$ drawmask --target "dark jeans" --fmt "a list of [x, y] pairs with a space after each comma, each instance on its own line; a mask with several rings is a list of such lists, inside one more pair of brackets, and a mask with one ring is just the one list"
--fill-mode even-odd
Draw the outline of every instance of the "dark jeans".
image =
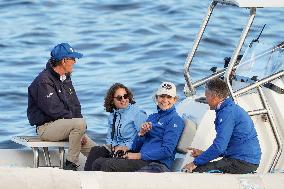
[[92, 147], [90, 152], [88, 156], [85, 164], [84, 171], [92, 171], [92, 165], [95, 161], [97, 159], [103, 157], [110, 157], [110, 151], [108, 150], [103, 146], [95, 146], [93, 147]]
[[239, 174], [243, 174], [252, 173], [256, 171], [259, 165], [253, 164], [240, 160], [228, 158], [222, 158], [221, 160], [213, 161], [201, 166], [198, 166], [195, 170], [194, 168], [193, 172], [208, 172], [217, 170], [220, 171], [224, 173]]
[[145, 172], [156, 173], [167, 172], [171, 172], [171, 170], [167, 168], [167, 166], [161, 163], [157, 162], [152, 162], [146, 166], [143, 167], [136, 172]]
[[95, 160], [92, 166], [92, 170], [95, 171], [115, 172], [134, 172], [146, 166], [151, 163], [150, 161], [138, 160], [134, 160], [119, 158], [104, 158], [102, 157]]

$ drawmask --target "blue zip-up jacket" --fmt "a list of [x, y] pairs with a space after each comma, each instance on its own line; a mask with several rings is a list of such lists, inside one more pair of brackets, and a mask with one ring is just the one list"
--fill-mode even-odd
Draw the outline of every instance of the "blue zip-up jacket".
[[214, 122], [215, 123], [216, 137], [213, 142], [213, 143], [207, 150], [194, 159], [194, 164], [198, 166], [203, 165], [216, 158], [220, 156], [245, 161], [249, 163], [255, 164], [259, 164], [261, 156], [261, 151], [254, 124], [247, 112], [234, 102], [231, 98], [227, 98], [216, 111], [216, 118]]
[[167, 110], [163, 111], [158, 106], [158, 113], [151, 114], [146, 121], [152, 123], [152, 129], [142, 137], [136, 136], [132, 146], [132, 150], [136, 152], [141, 152], [141, 160], [152, 161], [157, 161], [166, 165], [170, 169], [171, 169], [175, 157], [177, 144], [180, 137], [184, 128], [184, 123], [181, 117], [177, 113], [174, 106]]
[[71, 77], [69, 76], [62, 82], [59, 74], [55, 72], [49, 63], [47, 62], [46, 69], [41, 72], [34, 80], [28, 88], [28, 101], [27, 116], [31, 125], [39, 126], [51, 121], [64, 118], [65, 119], [78, 118], [82, 118], [81, 110], [81, 106], [78, 99], [74, 88], [72, 84]]
[[[115, 110], [109, 115], [108, 122], [108, 129], [106, 142], [107, 144], [111, 144], [113, 146], [127, 146], [129, 150], [130, 149], [132, 145], [133, 141], [137, 134], [140, 130], [141, 124], [145, 122], [147, 118], [147, 116], [146, 112], [137, 107], [135, 104], [129, 104], [128, 108]], [[112, 141], [111, 137], [112, 129], [114, 114], [118, 115], [117, 116], [115, 123], [114, 137]]]

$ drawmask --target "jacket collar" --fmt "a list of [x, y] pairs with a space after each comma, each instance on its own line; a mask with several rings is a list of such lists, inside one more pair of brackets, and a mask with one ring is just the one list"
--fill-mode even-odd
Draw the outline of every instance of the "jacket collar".
[[[46, 70], [48, 70], [53, 76], [59, 80], [60, 80], [60, 74], [59, 74], [56, 72], [54, 70], [51, 65], [49, 61], [48, 61], [46, 65]], [[70, 75], [66, 75], [66, 79], [69, 79], [70, 77]]]
[[232, 98], [230, 97], [228, 98], [227, 98], [220, 104], [219, 108], [218, 108], [214, 111], [218, 112], [224, 108], [224, 107], [234, 104], [234, 102]]
[[115, 114], [117, 112], [118, 113], [122, 113], [130, 109], [132, 105], [132, 104], [129, 103], [128, 107], [127, 108], [119, 109], [114, 109], [113, 113]]
[[172, 107], [166, 110], [162, 110], [162, 109], [158, 107], [160, 106], [157, 106], [158, 113], [162, 116], [169, 114], [174, 111], [175, 111], [175, 106], [173, 105]]

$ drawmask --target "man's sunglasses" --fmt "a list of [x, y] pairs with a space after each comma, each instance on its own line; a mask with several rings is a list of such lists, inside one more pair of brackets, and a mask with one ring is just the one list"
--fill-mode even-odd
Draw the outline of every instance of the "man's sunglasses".
[[129, 95], [127, 94], [122, 95], [124, 96], [117, 95], [119, 96], [113, 97], [118, 101], [122, 101], [122, 99], [129, 99]]
[[75, 60], [77, 59], [73, 58], [70, 57], [65, 59], [70, 60], [77, 61]]

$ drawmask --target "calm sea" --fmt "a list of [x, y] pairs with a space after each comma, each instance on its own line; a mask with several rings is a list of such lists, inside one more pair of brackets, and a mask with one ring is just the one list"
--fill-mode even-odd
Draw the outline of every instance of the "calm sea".
[[[184, 85], [183, 68], [187, 54], [191, 50], [194, 39], [210, 1], [204, 0], [155, 0], [83, 0], [79, 1], [61, 0], [40, 1], [30, 0], [1, 0], [0, 5], [0, 107], [0, 148], [20, 148], [10, 140], [13, 135], [28, 135], [35, 134], [35, 129], [29, 125], [26, 117], [27, 99], [27, 88], [35, 76], [44, 68], [49, 56], [50, 50], [58, 43], [67, 42], [84, 54], [84, 58], [80, 59], [74, 68], [72, 79], [81, 102], [83, 113], [88, 125], [88, 133], [95, 141], [102, 143], [106, 133], [107, 114], [103, 107], [103, 98], [108, 88], [115, 82], [120, 82], [131, 88], [134, 93], [137, 103], [149, 113], [155, 112], [155, 107], [152, 97], [154, 91], [162, 81], [173, 81], [177, 86], [181, 101], [184, 97], [182, 89]], [[246, 21], [249, 10], [239, 10], [228, 7], [221, 11], [218, 7], [209, 26], [208, 30], [204, 35], [204, 40], [190, 71], [193, 80], [210, 74], [209, 69], [213, 66], [223, 67], [223, 59], [227, 56], [231, 56], [241, 33], [242, 28]], [[248, 38], [246, 44], [258, 35], [263, 25], [267, 25], [260, 40], [275, 44], [282, 41], [284, 32], [284, 9], [260, 9], [257, 14], [251, 34]]]

